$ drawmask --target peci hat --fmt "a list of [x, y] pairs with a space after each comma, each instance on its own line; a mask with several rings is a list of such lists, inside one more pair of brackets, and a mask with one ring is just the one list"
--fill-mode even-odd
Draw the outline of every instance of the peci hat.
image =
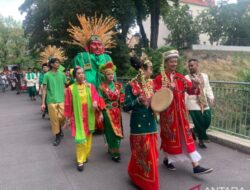
[[179, 56], [179, 52], [176, 50], [169, 50], [171, 51], [164, 52], [163, 55], [163, 59], [164, 61], [170, 58], [178, 58]]

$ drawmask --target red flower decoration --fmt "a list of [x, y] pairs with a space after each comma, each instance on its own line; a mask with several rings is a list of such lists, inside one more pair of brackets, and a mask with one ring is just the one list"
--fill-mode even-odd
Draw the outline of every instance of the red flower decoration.
[[109, 62], [106, 64], [106, 68], [112, 68], [113, 67], [113, 63], [111, 62]]

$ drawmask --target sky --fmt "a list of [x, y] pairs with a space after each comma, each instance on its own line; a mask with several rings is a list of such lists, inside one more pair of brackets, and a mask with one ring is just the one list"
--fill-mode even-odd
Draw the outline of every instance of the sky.
[[23, 21], [25, 17], [24, 13], [22, 16], [18, 9], [20, 6], [24, 1], [25, 0], [0, 0], [0, 15], [4, 16], [5, 17], [12, 16], [15, 20], [22, 21]]
[[[22, 21], [23, 21], [25, 17], [25, 14], [21, 15], [18, 9], [20, 5], [25, 1], [23, 0], [0, 0], [0, 15], [5, 16], [3, 17], [12, 16], [15, 20]], [[229, 0], [230, 3], [234, 3], [238, 0]]]

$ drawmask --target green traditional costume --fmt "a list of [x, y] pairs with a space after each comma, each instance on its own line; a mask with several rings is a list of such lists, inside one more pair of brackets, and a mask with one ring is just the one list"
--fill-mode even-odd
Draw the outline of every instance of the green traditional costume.
[[124, 97], [123, 88], [121, 84], [116, 82], [110, 81], [107, 79], [108, 75], [114, 75], [115, 69], [116, 69], [114, 65], [110, 62], [100, 67], [100, 71], [105, 75], [106, 81], [101, 84], [100, 87], [100, 95], [105, 103], [105, 108], [103, 109], [104, 125], [104, 131], [108, 146], [108, 150], [111, 155], [113, 160], [115, 161], [119, 161], [120, 159], [120, 147], [121, 139], [123, 136], [122, 126], [121, 109], [121, 105], [122, 105], [124, 101]]

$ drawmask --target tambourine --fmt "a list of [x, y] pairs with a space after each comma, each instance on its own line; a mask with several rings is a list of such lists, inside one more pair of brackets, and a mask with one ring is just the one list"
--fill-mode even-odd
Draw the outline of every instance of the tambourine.
[[151, 103], [151, 107], [153, 111], [157, 112], [161, 112], [166, 110], [171, 104], [173, 100], [173, 92], [168, 88], [164, 88], [160, 90], [155, 93], [152, 98]]

